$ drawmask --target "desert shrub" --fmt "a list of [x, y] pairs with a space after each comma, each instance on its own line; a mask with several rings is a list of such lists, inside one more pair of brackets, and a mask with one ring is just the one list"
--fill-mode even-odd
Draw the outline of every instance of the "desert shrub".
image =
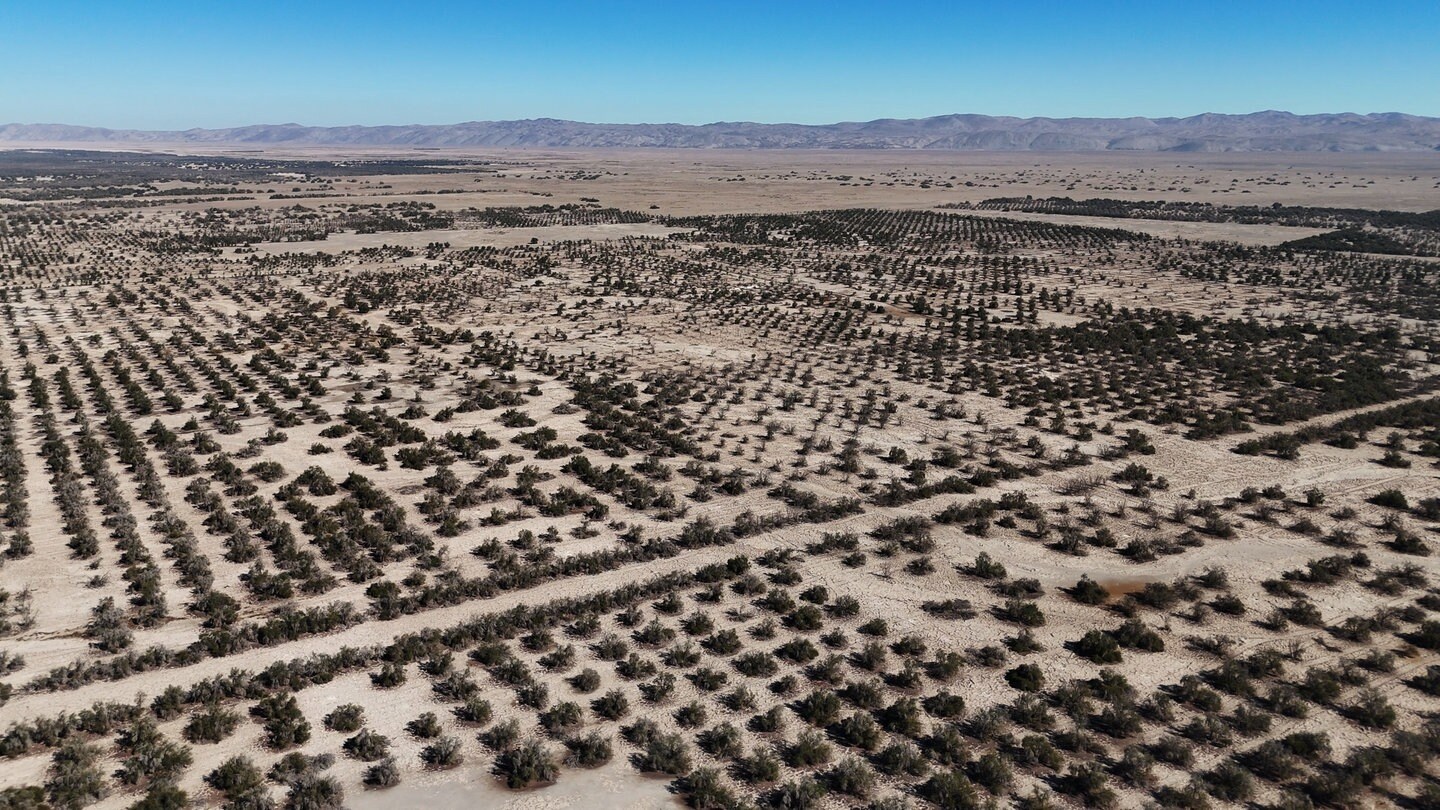
[[580, 706], [573, 702], [566, 701], [558, 703], [554, 706], [540, 713], [538, 719], [540, 726], [549, 734], [553, 736], [561, 736], [570, 730], [580, 725], [582, 721], [582, 710]]
[[306, 774], [292, 781], [287, 792], [285, 806], [286, 810], [340, 810], [343, 806], [343, 791], [338, 781], [330, 777], [317, 774]]
[[193, 743], [214, 743], [222, 741], [233, 733], [242, 721], [239, 714], [220, 705], [212, 703], [193, 714], [183, 729], [185, 739]]
[[613, 745], [611, 738], [595, 730], [585, 735], [568, 738], [563, 742], [568, 750], [566, 763], [581, 767], [597, 767], [610, 761], [613, 755]]
[[922, 776], [929, 772], [929, 765], [921, 751], [910, 741], [893, 742], [871, 756], [871, 761], [880, 772], [892, 776]]
[[942, 810], [977, 810], [985, 805], [980, 792], [962, 773], [952, 770], [942, 770], [934, 773], [924, 782], [917, 786], [916, 793]]
[[933, 726], [931, 732], [922, 742], [927, 756], [934, 763], [951, 766], [963, 764], [969, 757], [969, 746], [957, 726], [949, 724]]
[[841, 700], [832, 691], [816, 690], [793, 704], [792, 708], [799, 717], [812, 725], [821, 727], [829, 725], [837, 720], [843, 707]]
[[740, 731], [732, 724], [725, 722], [703, 731], [698, 734], [696, 740], [699, 747], [708, 754], [719, 759], [733, 759], [740, 756], [742, 752]]
[[592, 692], [600, 685], [600, 676], [593, 668], [586, 668], [567, 679], [571, 686], [578, 692], [582, 694]]
[[633, 761], [636, 767], [643, 771], [664, 773], [674, 775], [684, 774], [691, 769], [691, 758], [688, 745], [679, 734], [656, 733], [643, 743], [643, 750], [634, 757]]
[[767, 677], [775, 674], [779, 668], [774, 658], [770, 653], [758, 650], [735, 657], [732, 662], [735, 669], [742, 674], [751, 677]]
[[1398, 489], [1389, 488], [1379, 492], [1369, 498], [1370, 502], [1381, 507], [1398, 510], [1406, 510], [1410, 509], [1407, 497]]
[[695, 728], [703, 724], [707, 717], [708, 713], [703, 704], [695, 700], [676, 710], [673, 715], [678, 725], [684, 728]]
[[1159, 652], [1165, 649], [1164, 641], [1160, 635], [1146, 626], [1137, 618], [1131, 618], [1110, 634], [1122, 647], [1150, 652]]
[[772, 789], [764, 798], [765, 804], [778, 810], [808, 810], [816, 805], [825, 792], [825, 788], [812, 779], [803, 778], [798, 780], [784, 783]]
[[1250, 798], [1254, 792], [1253, 780], [1248, 772], [1234, 762], [1223, 762], [1215, 768], [1201, 775], [1201, 781], [1207, 793], [1219, 800], [1234, 803], [1242, 802]]
[[236, 756], [227, 760], [204, 777], [204, 782], [213, 789], [225, 796], [232, 805], [258, 807], [263, 805], [252, 803], [247, 804], [245, 800], [261, 797], [268, 798], [263, 775], [248, 757]]
[[1120, 756], [1111, 766], [1112, 773], [1125, 783], [1134, 787], [1147, 787], [1155, 782], [1154, 771], [1155, 757], [1142, 745], [1130, 745], [1125, 748]]
[[1364, 727], [1375, 729], [1388, 729], [1394, 726], [1397, 719], [1397, 713], [1381, 692], [1371, 689], [1365, 689], [1345, 711], [1346, 715]]
[[847, 757], [836, 764], [822, 774], [821, 781], [829, 790], [858, 798], [864, 798], [870, 794], [875, 784], [875, 776], [872, 770], [862, 761], [853, 757]]
[[392, 787], [399, 784], [401, 780], [400, 770], [393, 757], [387, 756], [378, 762], [366, 768], [362, 776], [362, 784], [369, 789], [382, 789]]
[[921, 711], [917, 702], [912, 698], [899, 698], [876, 713], [876, 717], [884, 729], [890, 732], [912, 737], [919, 733], [921, 726]]
[[879, 725], [870, 714], [857, 712], [838, 721], [831, 729], [831, 734], [837, 742], [848, 747], [862, 749], [868, 751], [876, 749], [884, 737]]
[[821, 734], [811, 729], [803, 729], [794, 741], [784, 747], [783, 755], [786, 762], [793, 767], [802, 768], [814, 767], [830, 761], [833, 749]]
[[783, 730], [786, 724], [785, 714], [780, 706], [775, 706], [768, 710], [754, 715], [747, 721], [747, 728], [758, 733], [774, 733]]
[[780, 776], [782, 763], [776, 754], [768, 748], [754, 750], [750, 755], [738, 758], [733, 769], [737, 777], [750, 784], [774, 782]]
[[337, 707], [324, 717], [324, 724], [327, 729], [343, 733], [352, 733], [358, 730], [364, 723], [364, 709], [357, 704], [347, 703]]
[[385, 756], [389, 749], [390, 741], [385, 735], [379, 734], [368, 729], [363, 729], [356, 734], [346, 739], [342, 744], [342, 748], [348, 756], [364, 761], [375, 761]]
[[980, 786], [993, 795], [999, 796], [1009, 792], [1015, 778], [1008, 762], [1003, 756], [994, 752], [987, 752], [968, 764], [965, 769], [966, 775], [972, 782]]
[[420, 751], [420, 758], [426, 767], [433, 769], [449, 769], [458, 766], [463, 760], [460, 740], [452, 736], [440, 736]]
[[44, 786], [45, 796], [53, 805], [63, 808], [80, 808], [99, 800], [107, 794], [105, 779], [98, 766], [103, 752], [97, 747], [77, 739], [64, 741], [53, 753]]
[[1053, 770], [1057, 770], [1064, 765], [1064, 755], [1046, 738], [1037, 734], [1031, 734], [1022, 737], [1013, 755], [1018, 764], [1029, 766], [1039, 766]]
[[597, 716], [609, 720], [617, 720], [629, 713], [629, 701], [623, 692], [617, 689], [612, 689], [593, 701], [590, 706]]
[[1094, 605], [1101, 604], [1107, 600], [1109, 595], [1106, 589], [1087, 576], [1083, 576], [1068, 592], [1074, 600], [1083, 604]]
[[1155, 759], [1178, 768], [1189, 768], [1193, 761], [1193, 747], [1183, 739], [1172, 735], [1165, 735], [1150, 745], [1149, 752]]
[[675, 781], [675, 790], [686, 797], [687, 804], [699, 810], [719, 810], [723, 808], [739, 807], [743, 805], [741, 800], [721, 779], [718, 771], [712, 768], [700, 768]]
[[550, 750], [539, 739], [531, 738], [503, 750], [496, 758], [493, 770], [505, 783], [512, 790], [524, 789], [535, 785], [553, 782], [558, 778], [559, 768]]
[[393, 688], [404, 684], [406, 680], [406, 673], [403, 665], [395, 662], [387, 662], [381, 665], [381, 669], [370, 675], [372, 684], [379, 688]]
[[520, 739], [520, 729], [518, 721], [514, 718], [509, 718], [492, 726], [476, 736], [482, 743], [495, 750], [502, 751], [511, 747]]
[[1119, 663], [1123, 657], [1119, 645], [1113, 636], [1103, 631], [1096, 629], [1091, 629], [1081, 639], [1066, 645], [1076, 654], [1097, 664], [1110, 664]]
[[265, 733], [266, 745], [275, 750], [282, 750], [303, 744], [310, 739], [310, 727], [292, 694], [275, 694], [263, 698], [252, 710], [252, 714], [261, 720]]
[[471, 696], [452, 711], [455, 717], [464, 722], [484, 725], [489, 722], [492, 716], [492, 709], [489, 702], [479, 697]]
[[1087, 807], [1104, 808], [1113, 807], [1118, 800], [1114, 792], [1108, 787], [1106, 777], [1100, 766], [1095, 763], [1070, 764], [1063, 776], [1057, 782], [1056, 787], [1063, 793], [1073, 796]]
[[1043, 672], [1037, 664], [1021, 664], [1011, 669], [1005, 673], [1005, 679], [1011, 687], [1024, 692], [1037, 692], [1044, 688], [1044, 677]]

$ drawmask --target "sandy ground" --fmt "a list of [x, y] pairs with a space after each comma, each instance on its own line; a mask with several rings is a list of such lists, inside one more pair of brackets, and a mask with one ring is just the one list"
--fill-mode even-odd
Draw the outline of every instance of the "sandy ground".
[[[889, 643], [911, 634], [936, 651], [970, 654], [1018, 634], [993, 583], [964, 572], [982, 551], [1006, 567], [1010, 581], [1033, 577], [1047, 621], [1030, 629], [1041, 650], [994, 667], [968, 662], [950, 683], [925, 683], [916, 695], [947, 689], [965, 698], [971, 714], [1016, 700], [1002, 673], [1022, 660], [1043, 663], [1048, 685], [1096, 677], [1099, 667], [1066, 649], [1086, 629], [1118, 626], [1120, 617], [1064, 596], [1083, 574], [1118, 595], [1224, 567], [1247, 615], [1190, 612], [1187, 605], [1137, 614], [1167, 640], [1163, 653], [1128, 652], [1118, 668], [1142, 697], [1217, 663], [1186, 640], [1218, 634], [1234, 640], [1234, 654], [1296, 645], [1286, 678], [1386, 648], [1404, 653], [1393, 670], [1370, 680], [1400, 712], [1400, 728], [1417, 728], [1434, 701], [1404, 682], [1438, 660], [1386, 630], [1359, 644], [1298, 624], [1268, 630], [1256, 621], [1290, 603], [1265, 584], [1340, 550], [1321, 541], [1333, 529], [1353, 532], [1370, 568], [1335, 585], [1302, 587], [1329, 625], [1413, 605], [1425, 586], [1390, 596], [1360, 584], [1375, 572], [1412, 563], [1434, 580], [1438, 557], [1399, 553], [1387, 542], [1397, 520], [1433, 547], [1436, 521], [1388, 512], [1367, 498], [1394, 486], [1415, 504], [1440, 492], [1423, 428], [1400, 436], [1408, 467], [1383, 466], [1387, 429], [1376, 429], [1353, 449], [1307, 444], [1298, 462], [1230, 452], [1240, 439], [1335, 420], [1394, 402], [1203, 441], [1141, 421], [1093, 397], [1046, 405], [1039, 420], [974, 386], [946, 390], [898, 369], [900, 350], [867, 353], [876, 340], [930, 339], [937, 326], [906, 302], [917, 291], [957, 308], [1003, 296], [984, 312], [997, 327], [1013, 315], [1011, 283], [1031, 283], [1095, 302], [1273, 324], [1393, 322], [1409, 340], [1434, 334], [1426, 312], [1391, 318], [1378, 300], [1361, 307], [1336, 282], [1312, 296], [1242, 280], [1202, 280], [1159, 267], [1179, 245], [1008, 244], [1006, 253], [957, 250], [951, 287], [906, 272], [945, 266], [938, 256], [883, 249], [624, 241], [675, 232], [656, 225], [568, 225], [332, 235], [323, 241], [258, 243], [254, 253], [170, 254], [138, 246], [209, 204], [177, 202], [86, 227], [37, 226], [0, 248], [12, 281], [0, 359], [18, 393], [12, 401], [35, 552], [0, 566], [0, 586], [33, 589], [35, 626], [0, 638], [0, 650], [25, 656], [25, 666], [3, 678], [18, 691], [0, 707], [0, 726], [76, 712], [98, 700], [148, 700], [170, 686], [461, 623], [476, 616], [609, 590], [671, 572], [788, 550], [792, 559], [752, 571], [796, 595], [813, 585], [857, 600], [858, 616], [824, 621], [856, 652], [865, 621], [884, 620]], [[126, 605], [126, 580], [91, 478], [81, 476], [85, 515], [101, 537], [95, 561], [72, 558], [43, 450], [42, 417], [22, 375], [30, 362], [51, 387], [51, 410], [74, 451], [79, 421], [55, 390], [62, 369], [74, 377], [89, 428], [102, 436], [103, 416], [75, 354], [93, 361], [104, 388], [140, 434], [156, 421], [190, 441], [202, 428], [243, 469], [264, 460], [283, 466], [279, 480], [242, 475], [336, 583], [324, 592], [265, 602], [243, 582], [252, 561], [227, 560], [226, 534], [211, 531], [186, 487], [213, 474], [171, 475], [158, 448], [143, 451], [164, 484], [164, 504], [192, 533], [222, 592], [239, 599], [244, 622], [341, 601], [368, 612], [367, 581], [353, 582], [276, 497], [284, 484], [313, 465], [337, 481], [361, 472], [441, 551], [438, 568], [387, 558], [382, 578], [487, 577], [497, 565], [472, 550], [494, 539], [506, 553], [572, 555], [623, 548], [626, 528], [667, 538], [698, 517], [726, 527], [744, 514], [786, 515], [775, 488], [785, 482], [828, 503], [856, 497], [863, 512], [765, 530], [725, 544], [348, 627], [194, 663], [66, 689], [24, 689], [47, 670], [103, 660], [85, 635], [92, 608], [105, 596]], [[1440, 158], [1411, 155], [1044, 155], [665, 152], [497, 152], [488, 172], [358, 177], [310, 199], [269, 200], [268, 187], [215, 207], [225, 209], [418, 200], [446, 209], [601, 200], [600, 205], [673, 215], [866, 207], [901, 210], [1024, 194], [1431, 209], [1440, 207]], [[584, 726], [615, 737], [615, 760], [594, 771], [565, 767], [556, 785], [512, 794], [488, 774], [493, 755], [430, 689], [435, 679], [410, 662], [404, 686], [380, 691], [361, 670], [296, 694], [315, 735], [301, 750], [339, 755], [331, 771], [353, 807], [676, 807], [666, 779], [636, 773], [617, 728], [643, 715], [695, 742], [674, 711], [692, 701], [741, 728], [752, 711], [730, 711], [680, 673], [673, 697], [644, 705], [631, 679], [577, 638], [573, 667], [547, 671], [538, 651], [507, 643], [554, 699], [584, 706]], [[700, 449], [664, 460], [681, 514], [630, 506], [563, 469], [571, 454], [547, 458], [515, 441], [538, 426], [598, 465], [634, 470], [646, 457], [632, 446], [608, 455], [585, 445], [595, 428], [560, 367], [617, 375], [647, 398], [676, 379], [691, 387], [671, 405], [674, 425]], [[481, 460], [452, 462], [461, 480], [495, 484], [491, 499], [458, 509], [468, 526], [445, 538], [421, 510], [436, 468], [405, 469], [388, 446], [383, 467], [358, 462], [331, 429], [350, 404], [404, 420], [433, 440], [479, 428], [500, 443]], [[136, 477], [107, 438], [107, 461], [167, 598], [165, 622], [136, 630], [134, 648], [188, 646], [205, 632]], [[970, 463], [1038, 464], [1037, 442], [1051, 460], [1072, 446], [1091, 463], [998, 481], [974, 494], [920, 496], [898, 507], [875, 504], [879, 489], [913, 474], [906, 460], [953, 448]], [[929, 552], [895, 551], [871, 535], [893, 522], [1004, 494], [1023, 493], [1049, 523], [1044, 540], [1031, 517], [976, 533], [963, 524], [934, 524]], [[750, 651], [801, 637], [734, 590], [711, 602], [693, 585], [673, 615], [647, 602], [637, 608], [672, 632], [691, 613], [738, 633]], [[347, 734], [323, 729], [321, 718], [347, 701], [365, 706], [365, 726], [390, 737], [405, 780], [390, 791], [362, 791], [364, 764], [340, 753]], [[1130, 228], [1159, 237], [1266, 245], [1298, 237], [1309, 229], [1045, 217], [1046, 221]], [[200, 802], [217, 803], [201, 778], [235, 753], [273, 763], [254, 722], [221, 743], [192, 745], [195, 761], [178, 783]], [[535, 512], [488, 522], [493, 510], [517, 509], [521, 471], [548, 494], [565, 485], [607, 507], [605, 520]], [[1305, 719], [1277, 717], [1268, 738], [1304, 729], [1329, 732], [1338, 757], [1388, 738], [1319, 706]], [[461, 742], [466, 763], [449, 772], [425, 771], [406, 723], [428, 710]], [[524, 394], [516, 407], [538, 424], [517, 425], [497, 406], [432, 419], [480, 379]], [[459, 649], [456, 661], [502, 718], [535, 728], [536, 712]], [[261, 391], [300, 414], [281, 384], [320, 380], [310, 412], [273, 444]], [[1140, 563], [1096, 544], [1068, 553], [1049, 546], [1066, 526], [1089, 536], [1108, 529], [1120, 549], [1137, 540], [1171, 545]], [[388, 245], [421, 251], [434, 243], [499, 249], [487, 259], [395, 259], [373, 249]], [[815, 684], [783, 697], [708, 651], [701, 660], [757, 694], [756, 711], [789, 704]], [[1192, 768], [1157, 768], [1160, 782], [1175, 786], [1261, 739], [1198, 749]], [[207, 404], [244, 371], [254, 382], [237, 396], [250, 409], [227, 434]], [[49, 752], [39, 748], [0, 767], [0, 788], [44, 782]], [[1053, 375], [1099, 373], [1087, 357], [1014, 358], [1017, 367]], [[634, 712], [620, 723], [591, 716], [588, 701], [611, 688], [627, 692]], [[857, 565], [809, 548], [831, 534], [851, 532], [867, 557]], [[594, 619], [654, 663], [669, 645], [646, 646], [612, 610]], [[1135, 461], [1169, 486], [1129, 493], [1109, 478]], [[703, 487], [681, 469], [688, 463], [749, 482], [741, 494]], [[1235, 536], [1200, 536], [1192, 507], [1218, 503]], [[1145, 431], [1155, 454], [1102, 458], [1128, 427]], [[956, 597], [974, 603], [974, 619], [937, 620], [924, 605]], [[803, 724], [794, 716], [783, 733], [742, 731], [745, 749], [793, 740]], [[1042, 324], [1077, 325], [1095, 317], [1081, 305], [1041, 310]], [[1237, 500], [1245, 487], [1282, 487], [1272, 512]], [[849, 680], [900, 675], [903, 655], [893, 652], [875, 673], [844, 663]], [[824, 330], [855, 311], [867, 336], [846, 342]], [[601, 688], [581, 696], [565, 679], [581, 666], [600, 672]], [[122, 375], [149, 390], [156, 412], [135, 413]], [[1182, 717], [1105, 746], [1154, 741], [1192, 716]], [[244, 523], [243, 498], [215, 480], [225, 510]], [[894, 408], [884, 422], [854, 415], [868, 400]], [[853, 439], [858, 471], [838, 470], [837, 453]], [[511, 362], [472, 352], [486, 332]], [[97, 807], [127, 807], [138, 794], [118, 789]], [[337, 254], [335, 267], [308, 266], [296, 254]], [[1142, 806], [1149, 794], [1117, 785], [1124, 806]], [[1417, 353], [1414, 376], [1435, 375], [1434, 359]], [[181, 739], [184, 716], [160, 724], [170, 739]], [[898, 795], [907, 781], [885, 778], [877, 795]], [[276, 551], [262, 544], [257, 561], [277, 571]], [[1043, 773], [1025, 771], [1018, 787], [1046, 784]], [[322, 510], [344, 495], [303, 495]], [[163, 391], [181, 396], [175, 412], [158, 406]], [[274, 260], [260, 272], [242, 263], [248, 255]], [[1068, 433], [1043, 427], [1061, 409]], [[1323, 507], [1304, 506], [1310, 488], [1325, 495]], [[1096, 480], [1080, 495], [1066, 489], [1085, 476]], [[269, 365], [267, 347], [295, 367]], [[786, 766], [785, 780], [817, 772]], [[472, 332], [447, 343], [434, 333]], [[697, 765], [725, 764], [696, 752]]]
[[353, 233], [334, 234], [323, 240], [284, 242], [260, 242], [252, 246], [256, 252], [264, 255], [323, 252], [335, 253], [387, 246], [422, 248], [432, 243], [443, 242], [457, 249], [479, 246], [505, 247], [530, 244], [532, 240], [550, 241], [615, 240], [631, 237], [662, 237], [680, 230], [651, 223], [632, 224], [564, 225], [517, 229], [498, 228], [484, 229], [435, 229], [415, 232]]

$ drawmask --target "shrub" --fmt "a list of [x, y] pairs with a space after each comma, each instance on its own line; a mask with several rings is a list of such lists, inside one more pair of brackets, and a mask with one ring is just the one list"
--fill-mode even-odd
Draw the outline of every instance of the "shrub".
[[452, 736], [444, 736], [436, 738], [431, 744], [424, 747], [420, 753], [421, 760], [429, 769], [448, 769], [458, 766], [463, 760], [460, 740]]
[[494, 766], [494, 772], [503, 779], [508, 787], [513, 790], [523, 789], [539, 784], [554, 782], [558, 777], [559, 769], [550, 750], [539, 739], [531, 738], [504, 750], [497, 756]]
[[723, 808], [740, 807], [744, 805], [737, 795], [721, 781], [718, 771], [712, 768], [700, 768], [676, 781], [676, 790], [687, 798], [687, 803], [692, 807], [702, 810], [719, 810]]
[[799, 768], [816, 766], [827, 763], [831, 759], [832, 748], [819, 733], [811, 729], [805, 729], [799, 734], [794, 742], [786, 746], [784, 750], [784, 758], [789, 765]]
[[916, 790], [920, 796], [943, 810], [979, 810], [985, 803], [976, 787], [961, 773], [952, 770], [936, 771], [928, 780], [918, 786]]
[[1043, 672], [1037, 664], [1022, 664], [1013, 668], [1005, 673], [1005, 679], [1011, 687], [1024, 692], [1037, 692], [1044, 688], [1044, 677]]
[[643, 771], [656, 772], [677, 775], [688, 772], [691, 768], [691, 758], [688, 745], [679, 734], [654, 733], [644, 742], [642, 752], [636, 755], [633, 760], [636, 767]]
[[341, 748], [351, 757], [364, 761], [375, 761], [385, 756], [389, 749], [390, 741], [388, 737], [366, 729], [362, 730], [344, 741]]
[[1398, 510], [1405, 510], [1409, 509], [1408, 499], [1400, 490], [1391, 488], [1381, 491], [1370, 497], [1369, 501], [1378, 506]]
[[596, 731], [593, 731], [585, 735], [570, 738], [564, 741], [569, 753], [566, 759], [567, 763], [583, 767], [597, 767], [610, 761], [613, 755], [613, 746], [611, 738]]
[[1105, 808], [1113, 807], [1117, 801], [1114, 791], [1108, 788], [1105, 775], [1098, 764], [1092, 763], [1071, 764], [1062, 778], [1058, 780], [1057, 787], [1064, 793], [1074, 796], [1088, 807]]
[[393, 757], [387, 756], [378, 762], [368, 767], [362, 775], [362, 784], [368, 789], [382, 789], [392, 787], [400, 783], [401, 779], [400, 771]]
[[872, 770], [862, 761], [853, 757], [847, 757], [822, 774], [822, 782], [829, 790], [859, 798], [863, 798], [869, 795], [875, 784], [875, 776]]
[[281, 757], [270, 769], [267, 774], [270, 780], [280, 784], [290, 784], [300, 777], [316, 774], [334, 765], [334, 755], [327, 754], [308, 756], [300, 752], [290, 752]]
[[1253, 780], [1248, 772], [1233, 762], [1225, 762], [1200, 777], [1206, 791], [1215, 798], [1229, 803], [1240, 803], [1250, 798], [1254, 791]]
[[778, 778], [781, 771], [781, 762], [771, 749], [755, 749], [749, 756], [742, 757], [736, 760], [734, 771], [739, 778], [751, 784], [773, 782]]
[[[213, 789], [222, 794], [235, 806], [247, 806], [244, 802], [248, 798], [268, 797], [263, 775], [248, 757], [236, 756], [227, 760], [204, 777], [204, 782]], [[258, 808], [262, 805], [251, 802], [248, 806]]]
[[578, 692], [582, 694], [592, 692], [600, 685], [600, 676], [593, 668], [585, 668], [575, 675], [570, 677], [568, 681], [573, 688]]
[[397, 687], [405, 683], [406, 679], [405, 669], [403, 665], [395, 662], [387, 662], [381, 666], [380, 670], [370, 675], [372, 684], [379, 688], [392, 688]]
[[824, 788], [812, 779], [803, 778], [797, 781], [787, 782], [778, 786], [765, 796], [765, 804], [778, 810], [810, 810], [824, 793]]
[[919, 733], [921, 726], [921, 714], [920, 709], [916, 701], [910, 698], [899, 698], [875, 714], [877, 719], [886, 730], [895, 733], [913, 737]]
[[983, 755], [966, 766], [967, 777], [993, 795], [999, 796], [1009, 791], [1014, 779], [1012, 771], [1006, 759], [993, 752]]
[[1094, 605], [1101, 604], [1107, 600], [1109, 595], [1106, 589], [1087, 576], [1083, 576], [1068, 592], [1074, 600], [1083, 604]]
[[539, 714], [539, 723], [544, 730], [553, 736], [561, 736], [568, 730], [580, 725], [582, 721], [582, 708], [574, 702], [564, 701]]
[[705, 722], [707, 715], [704, 705], [696, 701], [692, 702], [678, 709], [674, 713], [675, 721], [683, 728], [696, 728]]
[[352, 733], [358, 730], [364, 723], [364, 709], [357, 704], [347, 703], [337, 707], [325, 716], [323, 721], [326, 728], [335, 731], [343, 733]]
[[489, 722], [492, 716], [492, 710], [489, 702], [479, 697], [471, 696], [453, 710], [455, 717], [464, 722], [484, 725]]
[[103, 754], [98, 747], [76, 739], [66, 741], [53, 753], [44, 787], [46, 796], [52, 804], [62, 808], [79, 808], [99, 800], [107, 794], [104, 776], [97, 766]]
[[592, 710], [603, 719], [612, 720], [617, 720], [629, 713], [629, 701], [625, 694], [617, 689], [613, 689], [591, 702]]
[[1123, 657], [1119, 645], [1111, 635], [1097, 629], [1091, 629], [1081, 639], [1068, 645], [1070, 649], [1078, 655], [1097, 664], [1110, 664], [1119, 663]]
[[343, 791], [339, 783], [334, 778], [313, 774], [306, 774], [291, 782], [286, 800], [286, 810], [340, 810], [343, 806]]
[[1380, 692], [1372, 689], [1365, 689], [1354, 703], [1346, 709], [1345, 714], [1364, 727], [1375, 729], [1388, 729], [1394, 726], [1397, 718], [1397, 712]]
[[303, 744], [310, 739], [310, 727], [292, 694], [279, 694], [264, 697], [251, 712], [262, 719], [267, 746], [275, 750], [282, 750]]
[[195, 713], [186, 724], [183, 730], [184, 738], [193, 743], [214, 743], [219, 742], [230, 736], [237, 728], [241, 720], [239, 714], [216, 704], [208, 704], [205, 708]]
[[862, 749], [867, 751], [876, 750], [884, 736], [878, 724], [869, 713], [857, 712], [846, 717], [834, 725], [831, 732], [836, 741], [848, 747]]

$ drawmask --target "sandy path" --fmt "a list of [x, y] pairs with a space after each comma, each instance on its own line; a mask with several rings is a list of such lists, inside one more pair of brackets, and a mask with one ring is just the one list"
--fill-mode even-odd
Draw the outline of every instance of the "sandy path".
[[[235, 656], [209, 659], [184, 667], [154, 670], [129, 677], [120, 684], [102, 680], [70, 691], [18, 695], [0, 710], [0, 725], [87, 706], [96, 701], [125, 700], [136, 694], [152, 696], [172, 685], [186, 686], [237, 668], [258, 670], [269, 663], [333, 651], [345, 645], [357, 647], [385, 643], [400, 635], [454, 625], [473, 617], [545, 601], [613, 589], [656, 576], [693, 569], [740, 554], [754, 555], [779, 547], [799, 548], [818, 538], [820, 531], [854, 531], [862, 533], [898, 516], [928, 513], [951, 502], [977, 496], [943, 495], [895, 508], [871, 508], [867, 512], [824, 524], [802, 524], [746, 538], [729, 545], [687, 551], [675, 557], [617, 569], [591, 576], [572, 578], [526, 590], [509, 592], [484, 601], [472, 601], [409, 615], [386, 622], [371, 620], [332, 634], [312, 636]], [[1071, 581], [1077, 576], [1068, 562], [1054, 562], [1047, 555], [1029, 560], [1028, 572], [1050, 581]], [[1212, 562], [1209, 555], [1185, 555], [1168, 560], [1177, 570], [1192, 571]], [[1073, 472], [1059, 471], [1028, 481], [1025, 489], [1043, 492]], [[1015, 558], [1026, 559], [1024, 549], [1017, 548]], [[1168, 572], [1148, 570], [1144, 573], [1161, 576]], [[1217, 544], [1211, 552], [1225, 553]]]
[[345, 645], [357, 647], [386, 643], [397, 636], [433, 628], [444, 628], [483, 614], [500, 612], [522, 605], [535, 605], [545, 601], [614, 589], [656, 576], [692, 569], [742, 553], [754, 553], [776, 545], [761, 535], [742, 543], [687, 552], [678, 556], [641, 565], [624, 567], [589, 577], [570, 579], [542, 586], [543, 595], [532, 589], [506, 593], [485, 601], [473, 601], [414, 614], [386, 622], [372, 620], [333, 634], [312, 636], [234, 656], [207, 659], [191, 666], [156, 670], [128, 677], [120, 684], [102, 680], [71, 691], [18, 695], [0, 710], [0, 725], [87, 706], [96, 701], [128, 700], [135, 694], [152, 696], [172, 685], [185, 686], [238, 668], [257, 670], [272, 662], [333, 651]]
[[1262, 436], [1277, 433], [1294, 433], [1306, 428], [1333, 424], [1350, 417], [1434, 398], [1438, 395], [1433, 390], [1422, 393], [1357, 408], [1323, 414], [1304, 421], [1291, 422], [1281, 425], [1254, 425], [1254, 432], [1246, 436], [1257, 435]]
[[1201, 241], [1227, 241], [1256, 246], [1272, 245], [1327, 232], [1331, 229], [1258, 224], [1197, 222], [1024, 212], [980, 210], [961, 210], [953, 212], [971, 216], [1117, 229], [1148, 234], [1153, 236]]

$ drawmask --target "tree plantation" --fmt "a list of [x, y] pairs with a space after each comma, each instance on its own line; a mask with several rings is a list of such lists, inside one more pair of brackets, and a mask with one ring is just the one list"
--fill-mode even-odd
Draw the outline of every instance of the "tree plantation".
[[[406, 156], [194, 156], [30, 150], [0, 156], [0, 808], [309, 808], [413, 806], [462, 784], [473, 807], [551, 796], [594, 775], [614, 807], [657, 802], [701, 808], [1440, 807], [1440, 404], [1440, 266], [1435, 211], [1369, 210], [1314, 190], [1282, 206], [1109, 197], [1105, 183], [1131, 185], [1119, 164], [1037, 185], [1033, 167], [909, 165], [883, 154], [827, 170], [725, 155], [618, 159], [604, 153]], [[1166, 235], [1175, 224], [1241, 229], [1246, 240]], [[770, 191], [736, 203], [742, 183]]]

